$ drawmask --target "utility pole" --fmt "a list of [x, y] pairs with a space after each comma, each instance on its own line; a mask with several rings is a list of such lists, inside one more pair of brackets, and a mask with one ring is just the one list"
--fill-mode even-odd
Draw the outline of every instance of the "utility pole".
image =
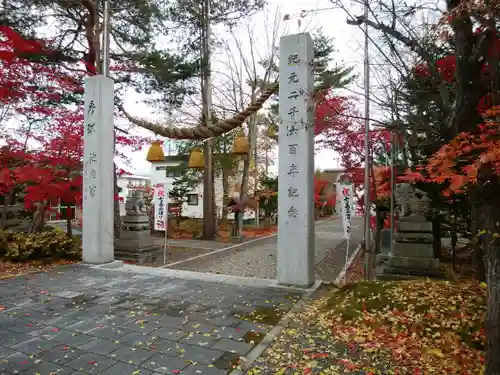
[[[370, 124], [369, 118], [370, 114], [370, 78], [369, 55], [369, 38], [368, 31], [369, 31], [367, 22], [364, 22], [364, 32], [365, 36], [364, 45], [364, 83], [365, 99], [364, 128], [365, 134], [364, 161], [365, 165], [364, 172], [364, 205], [365, 209], [364, 226], [364, 240], [365, 262], [365, 277], [366, 279], [370, 278], [371, 272], [371, 258], [370, 253], [371, 249], [370, 238], [370, 205], [370, 174], [371, 166], [369, 138]], [[369, 14], [369, 7], [368, 0], [365, 0], [364, 16], [367, 21]]]
[[[110, 43], [110, 0], [104, 0], [103, 19], [103, 44], [102, 42], [103, 50], [103, 55], [102, 70], [101, 74], [109, 78], [109, 65]], [[97, 26], [99, 23], [99, 16], [96, 20]], [[96, 1], [96, 9], [99, 9], [97, 3]]]
[[391, 192], [390, 201], [390, 215], [391, 239], [391, 243], [390, 250], [392, 254], [393, 248], [394, 237], [395, 229], [395, 220], [394, 216], [395, 206], [395, 172], [396, 174], [395, 168], [395, 164], [396, 156], [395, 158], [396, 151], [395, 146], [396, 148], [397, 136], [394, 130], [391, 133], [391, 158], [390, 189], [390, 194]]
[[258, 135], [259, 133], [257, 127], [257, 120], [254, 126], [255, 126], [255, 130], [254, 155], [253, 159], [254, 161], [254, 169], [255, 167], [254, 176], [254, 196], [257, 201], [255, 213], [255, 223], [256, 227], [260, 227], [259, 217], [259, 213], [260, 209], [259, 200], [257, 196], [258, 186]]
[[[96, 65], [97, 71], [105, 77], [109, 77], [110, 53], [110, 34], [111, 30], [110, 17], [110, 4], [111, 0], [103, 0], [103, 10], [102, 45], [100, 42], [100, 28], [99, 24], [100, 16], [100, 1], [95, 1], [96, 23], [95, 29], [96, 31], [96, 40], [99, 47]], [[118, 199], [114, 199], [114, 238], [118, 240], [121, 236], [121, 229], [122, 225], [121, 223], [120, 204]], [[114, 164], [114, 196], [118, 197], [119, 192], [117, 170], [116, 162]], [[113, 146], [116, 150], [116, 131], [114, 131], [114, 139]], [[101, 49], [101, 44], [102, 46], [102, 52]]]
[[[212, 90], [211, 73], [210, 40], [211, 35], [210, 26], [210, 0], [203, 0], [202, 7], [202, 17], [203, 21], [202, 38], [203, 45], [202, 52], [202, 67], [201, 71], [202, 75], [203, 100], [203, 113], [204, 125], [208, 127], [212, 127]], [[208, 140], [204, 142], [204, 159], [205, 163], [204, 167], [203, 190], [203, 238], [206, 240], [213, 240], [215, 233], [213, 182], [212, 149], [212, 140]]]

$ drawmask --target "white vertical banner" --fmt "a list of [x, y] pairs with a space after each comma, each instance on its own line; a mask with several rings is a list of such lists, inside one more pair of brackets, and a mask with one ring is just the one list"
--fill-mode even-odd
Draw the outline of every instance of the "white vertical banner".
[[164, 183], [160, 183], [154, 186], [154, 200], [153, 198], [154, 206], [154, 216], [155, 214], [154, 223], [154, 230], [159, 231], [167, 231], [168, 215], [168, 191]]
[[353, 204], [353, 198], [354, 192], [352, 183], [348, 184], [344, 183], [339, 185], [340, 194], [342, 219], [344, 231], [344, 235], [347, 239], [346, 244], [346, 249], [345, 264], [343, 272], [344, 274], [344, 284], [347, 280], [347, 276], [349, 257], [350, 239], [351, 229], [351, 220]]
[[342, 220], [344, 232], [344, 236], [347, 238], [350, 238], [351, 228], [351, 220], [353, 204], [353, 184], [340, 184], [339, 188], [340, 194], [340, 201]]

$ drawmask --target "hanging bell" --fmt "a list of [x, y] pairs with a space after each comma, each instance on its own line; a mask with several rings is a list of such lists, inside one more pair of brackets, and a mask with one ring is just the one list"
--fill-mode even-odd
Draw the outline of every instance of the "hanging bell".
[[248, 155], [249, 149], [249, 143], [247, 138], [242, 129], [235, 138], [233, 146], [232, 154], [237, 156], [241, 156]]
[[162, 142], [158, 140], [155, 140], [150, 147], [147, 154], [146, 160], [150, 162], [163, 162], [164, 160], [164, 152], [162, 146]]
[[203, 154], [199, 148], [194, 148], [191, 153], [189, 159], [188, 164], [188, 168], [195, 169], [203, 169], [205, 165], [204, 159], [204, 155]]

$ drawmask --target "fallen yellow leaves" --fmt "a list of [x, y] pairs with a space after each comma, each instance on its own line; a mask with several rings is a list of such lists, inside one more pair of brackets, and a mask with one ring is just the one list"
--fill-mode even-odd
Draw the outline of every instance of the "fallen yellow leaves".
[[54, 266], [69, 264], [75, 263], [71, 261], [62, 260], [50, 262], [37, 261], [12, 262], [0, 260], [0, 280], [7, 279], [26, 274], [38, 272], [47, 272], [52, 270]]
[[486, 290], [483, 286], [473, 282], [453, 283], [447, 281], [425, 280], [395, 282], [361, 282], [348, 285], [341, 289], [327, 291], [323, 298], [313, 301], [291, 320], [291, 324], [257, 362], [250, 374], [351, 374], [419, 375], [434, 374], [482, 374], [483, 368], [485, 338], [483, 328], [486, 304]]

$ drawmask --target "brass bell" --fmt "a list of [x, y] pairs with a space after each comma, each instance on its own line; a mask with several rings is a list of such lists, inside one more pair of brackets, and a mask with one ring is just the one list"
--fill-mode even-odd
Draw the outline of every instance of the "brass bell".
[[164, 157], [164, 152], [162, 146], [162, 142], [158, 140], [155, 140], [150, 147], [147, 154], [146, 160], [150, 162], [162, 162], [165, 160]]
[[205, 165], [204, 159], [204, 155], [203, 154], [199, 148], [194, 148], [191, 153], [189, 159], [188, 164], [188, 168], [195, 169], [203, 169]]
[[249, 149], [249, 143], [247, 138], [242, 129], [235, 138], [233, 146], [232, 154], [237, 156], [241, 156], [248, 155]]

